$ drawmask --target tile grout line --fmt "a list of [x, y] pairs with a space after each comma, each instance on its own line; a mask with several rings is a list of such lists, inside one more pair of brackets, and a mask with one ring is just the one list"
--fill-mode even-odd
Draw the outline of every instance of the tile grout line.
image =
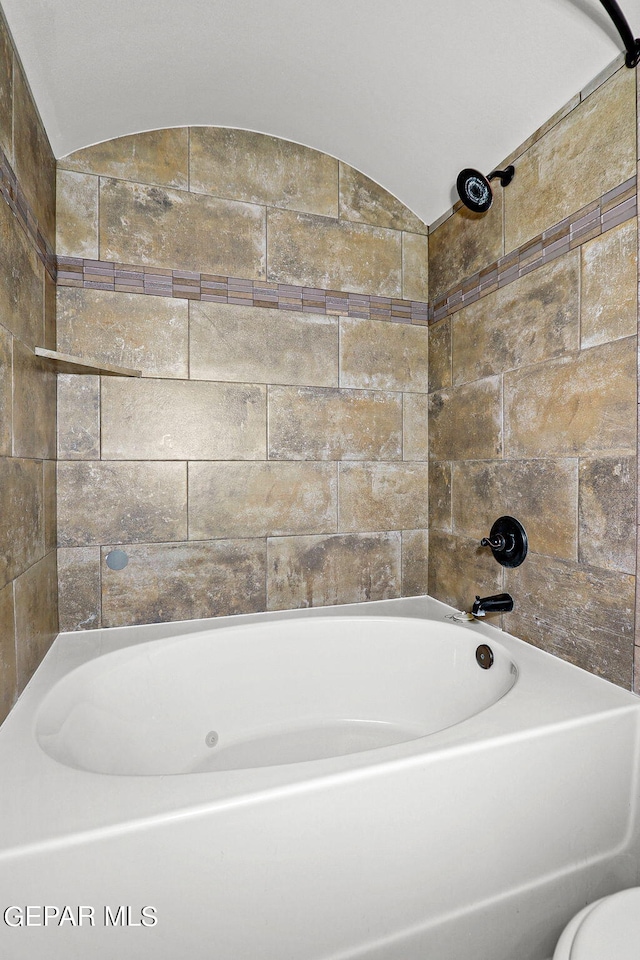
[[96, 242], [97, 258], [99, 261], [101, 253], [101, 233], [100, 229], [101, 211], [101, 184], [102, 178], [98, 176], [96, 212], [97, 214], [97, 225], [96, 223], [97, 233]]
[[189, 462], [187, 459], [184, 463], [185, 468], [186, 502], [186, 541], [191, 543], [190, 502], [190, 477]]

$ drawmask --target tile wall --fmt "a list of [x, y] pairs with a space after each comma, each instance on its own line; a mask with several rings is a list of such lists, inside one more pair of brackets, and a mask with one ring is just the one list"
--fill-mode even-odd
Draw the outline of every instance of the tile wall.
[[[483, 219], [459, 208], [429, 233], [431, 306], [429, 386], [430, 501], [429, 594], [467, 609], [475, 596], [507, 590], [515, 597], [515, 610], [502, 619], [508, 631], [628, 688], [633, 683], [636, 579], [637, 359], [636, 72], [622, 67], [584, 96], [578, 96], [510, 159], [517, 171], [508, 189], [497, 188], [495, 205]], [[522, 567], [505, 571], [479, 543], [497, 516], [514, 514], [528, 531], [531, 552]]]
[[[80, 151], [57, 164], [57, 221], [53, 204], [55, 165], [4, 25], [0, 31], [0, 132], [4, 196], [13, 195], [14, 211], [0, 203], [0, 319], [0, 538], [0, 715], [5, 714], [46, 650], [58, 626], [70, 630], [429, 593], [459, 607], [468, 606], [474, 595], [508, 589], [517, 603], [502, 625], [521, 637], [627, 687], [633, 678], [636, 578], [637, 336], [636, 73], [620, 68], [577, 97], [511, 157], [517, 176], [482, 219], [460, 208], [428, 230], [409, 210], [362, 174], [324, 154], [264, 135], [217, 128], [178, 128], [125, 137]], [[516, 514], [528, 529], [531, 553], [522, 568], [505, 572], [477, 542], [502, 513]], [[31, 353], [38, 343], [85, 358], [143, 369], [141, 379], [54, 374]], [[126, 567], [111, 570], [105, 559], [116, 546], [126, 554]], [[57, 296], [48, 256], [54, 248], [59, 259]]]
[[[58, 382], [58, 552], [61, 629], [78, 629], [385, 598], [427, 592], [427, 502], [428, 284], [427, 228], [407, 208], [357, 171], [319, 152], [267, 136], [236, 130], [197, 127], [154, 131], [118, 139], [77, 152], [58, 163], [57, 250], [58, 255], [57, 346], [61, 352], [142, 369], [142, 379], [60, 375]], [[126, 568], [111, 570], [105, 558], [116, 545], [128, 555]]]
[[[55, 162], [4, 20], [0, 11], [0, 164], [2, 168], [2, 195], [0, 199], [0, 723], [23, 688], [57, 633], [55, 465], [56, 443], [56, 375], [32, 354], [34, 346], [55, 346], [55, 285], [36, 249], [52, 249], [55, 241]], [[30, 206], [29, 235], [25, 220], [14, 214], [7, 200], [19, 202], [22, 213]], [[17, 180], [22, 188], [19, 195], [9, 186]], [[32, 239], [40, 231], [39, 245]]]

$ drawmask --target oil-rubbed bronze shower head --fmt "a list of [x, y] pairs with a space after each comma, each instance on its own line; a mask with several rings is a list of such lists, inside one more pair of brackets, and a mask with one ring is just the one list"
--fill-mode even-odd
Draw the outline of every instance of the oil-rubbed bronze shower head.
[[472, 168], [464, 168], [458, 176], [456, 184], [459, 197], [468, 208], [477, 213], [483, 213], [489, 210], [493, 201], [493, 194], [490, 181], [494, 179], [499, 179], [503, 187], [507, 186], [513, 178], [515, 172], [514, 167], [510, 165], [503, 170], [494, 170], [486, 177], [478, 171]]

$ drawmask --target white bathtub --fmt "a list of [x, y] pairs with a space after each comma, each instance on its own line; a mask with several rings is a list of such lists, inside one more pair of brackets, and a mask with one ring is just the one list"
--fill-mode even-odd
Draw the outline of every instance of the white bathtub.
[[[176, 960], [514, 960], [539, 960], [550, 955], [563, 924], [583, 903], [640, 881], [640, 849], [637, 810], [639, 699], [483, 624], [453, 625], [443, 604], [423, 598], [326, 609], [60, 635], [0, 733], [0, 956], [9, 960]], [[494, 660], [490, 669], [481, 669], [474, 655], [480, 643], [490, 644]]]
[[56, 684], [39, 709], [36, 726], [37, 741], [52, 758], [74, 767], [99, 773], [122, 775], [166, 775], [215, 772], [311, 761], [352, 754], [416, 740], [463, 721], [491, 705], [509, 691], [518, 673], [507, 651], [496, 642], [492, 668], [480, 670], [469, 635], [448, 620], [429, 624], [409, 618], [351, 616], [247, 623], [201, 633], [149, 641], [97, 658], [73, 671]]

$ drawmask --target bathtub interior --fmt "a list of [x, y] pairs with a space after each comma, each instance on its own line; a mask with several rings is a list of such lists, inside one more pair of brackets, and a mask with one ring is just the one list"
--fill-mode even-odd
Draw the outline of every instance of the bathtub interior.
[[215, 772], [305, 762], [375, 750], [426, 737], [477, 714], [506, 695], [516, 681], [517, 670], [509, 653], [497, 642], [492, 643], [493, 663], [488, 671], [479, 667], [475, 656], [476, 644], [454, 624], [384, 617], [347, 617], [328, 620], [280, 622], [233, 627], [192, 636], [154, 641], [99, 657], [63, 678], [46, 697], [37, 715], [36, 736], [41, 748], [56, 761], [84, 770], [115, 775], [162, 775]]

